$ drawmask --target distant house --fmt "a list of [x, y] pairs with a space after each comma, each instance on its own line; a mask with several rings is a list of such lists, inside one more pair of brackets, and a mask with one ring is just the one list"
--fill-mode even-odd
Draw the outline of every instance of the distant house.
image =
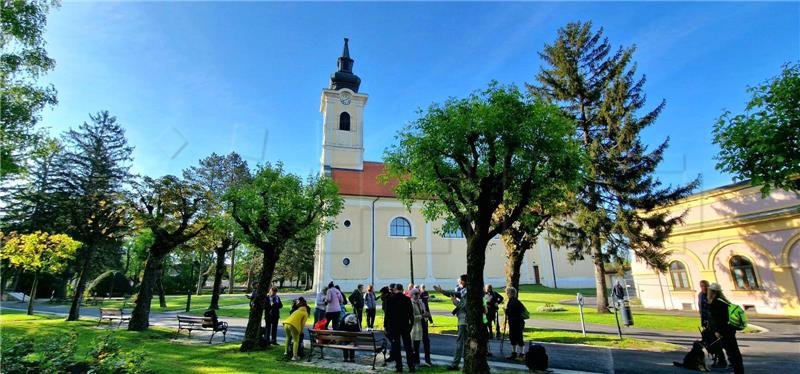
[[[364, 161], [364, 110], [369, 96], [359, 91], [361, 79], [352, 72], [353, 62], [346, 41], [343, 52], [338, 61], [338, 70], [331, 76], [330, 87], [322, 90], [320, 111], [323, 115], [323, 131], [321, 165], [321, 173], [332, 178], [338, 186], [345, 201], [343, 210], [336, 218], [338, 228], [317, 238], [315, 263], [314, 286], [321, 287], [333, 280], [348, 291], [358, 284], [372, 284], [380, 286], [396, 282], [405, 284], [410, 281], [412, 256], [415, 284], [440, 284], [447, 288], [453, 288], [459, 275], [466, 272], [466, 240], [460, 230], [453, 232], [442, 232], [443, 221], [431, 222], [425, 220], [417, 203], [410, 211], [395, 197], [391, 183], [385, 185], [378, 181], [378, 176], [384, 173], [384, 165], [379, 162]], [[549, 247], [543, 239], [526, 254], [521, 271], [520, 283], [564, 287], [594, 287], [594, 269], [591, 261], [569, 262], [565, 251]], [[496, 286], [505, 286], [504, 266], [506, 262], [503, 241], [498, 237], [490, 241], [487, 252], [484, 280]], [[413, 257], [409, 251], [408, 237], [416, 237], [412, 243]]]
[[664, 250], [669, 252], [670, 265], [668, 273], [659, 275], [634, 258], [632, 271], [641, 303], [646, 307], [696, 310], [698, 283], [703, 279], [720, 284], [728, 297], [733, 301], [756, 313], [800, 316], [799, 292], [800, 287], [800, 200], [795, 193], [775, 189], [763, 199], [758, 188], [745, 183], [738, 183], [698, 193], [666, 208], [677, 214], [687, 211], [684, 225], [676, 228]]

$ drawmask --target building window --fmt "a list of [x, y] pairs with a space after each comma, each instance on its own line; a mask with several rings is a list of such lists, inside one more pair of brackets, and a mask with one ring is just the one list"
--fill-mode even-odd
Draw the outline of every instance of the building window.
[[754, 268], [751, 262], [743, 256], [733, 256], [730, 261], [730, 269], [736, 289], [750, 290], [751, 289], [758, 289], [759, 287], [755, 274]]
[[690, 284], [687, 271], [685, 265], [679, 261], [675, 261], [670, 264], [670, 273], [674, 289], [679, 290], [685, 290], [690, 289]]
[[397, 237], [407, 237], [412, 235], [411, 225], [408, 220], [402, 217], [397, 217], [392, 220], [390, 224], [390, 236]]
[[447, 231], [443, 233], [442, 237], [445, 238], [463, 238], [465, 237], [461, 229], [459, 228], [458, 228], [454, 231]]
[[339, 130], [346, 131], [350, 131], [350, 116], [348, 112], [343, 112], [340, 114], [339, 123]]

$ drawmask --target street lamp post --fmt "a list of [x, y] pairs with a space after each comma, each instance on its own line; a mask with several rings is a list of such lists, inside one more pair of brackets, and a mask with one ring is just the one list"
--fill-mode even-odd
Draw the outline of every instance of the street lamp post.
[[404, 239], [408, 242], [409, 246], [410, 269], [410, 275], [411, 283], [415, 285], [414, 278], [413, 257], [413, 243], [417, 238], [414, 236], [409, 236]]

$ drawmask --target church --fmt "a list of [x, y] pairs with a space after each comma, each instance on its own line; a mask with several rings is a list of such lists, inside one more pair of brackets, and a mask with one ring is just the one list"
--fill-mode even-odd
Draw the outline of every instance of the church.
[[[337, 228], [317, 238], [315, 253], [314, 285], [321, 287], [333, 281], [347, 291], [359, 284], [381, 286], [391, 283], [413, 283], [429, 285], [440, 284], [447, 289], [454, 286], [459, 275], [466, 272], [466, 241], [461, 231], [441, 233], [442, 222], [427, 222], [420, 211], [421, 205], [415, 204], [410, 210], [395, 197], [392, 183], [383, 184], [376, 179], [384, 172], [383, 162], [364, 161], [364, 137], [365, 125], [364, 110], [368, 102], [368, 95], [359, 91], [362, 79], [353, 73], [354, 60], [350, 57], [348, 39], [345, 39], [342, 55], [338, 59], [338, 70], [331, 76], [329, 88], [322, 90], [320, 108], [323, 118], [321, 173], [335, 181], [344, 200], [344, 209], [336, 218]], [[590, 261], [569, 262], [565, 251], [551, 246], [544, 240], [539, 240], [536, 246], [526, 253], [521, 271], [520, 283], [566, 288], [594, 287], [594, 269]], [[495, 286], [505, 286], [504, 266], [506, 261], [503, 241], [498, 236], [488, 245], [484, 281]]]

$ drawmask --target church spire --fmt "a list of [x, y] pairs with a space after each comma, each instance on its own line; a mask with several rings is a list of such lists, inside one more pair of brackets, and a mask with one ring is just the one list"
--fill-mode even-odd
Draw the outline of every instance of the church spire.
[[344, 38], [344, 45], [341, 57], [338, 58], [338, 69], [335, 73], [331, 75], [330, 86], [331, 89], [338, 90], [343, 88], [347, 88], [357, 93], [361, 81], [359, 77], [352, 73], [352, 71], [354, 60], [350, 58], [348, 38]]

